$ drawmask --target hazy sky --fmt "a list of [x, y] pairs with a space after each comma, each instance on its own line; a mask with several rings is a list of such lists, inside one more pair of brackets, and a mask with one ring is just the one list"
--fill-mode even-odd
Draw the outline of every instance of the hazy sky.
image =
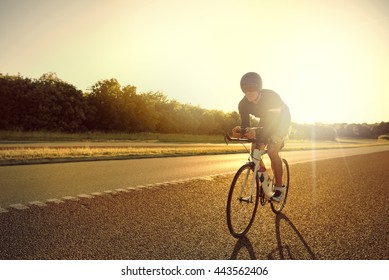
[[25, 77], [38, 78], [44, 73], [52, 71], [65, 81], [84, 91], [101, 79], [117, 78], [122, 86], [135, 85], [139, 92], [161, 91], [171, 99], [209, 109], [220, 109], [227, 112], [237, 110], [237, 104], [243, 95], [240, 90], [239, 82], [242, 75], [250, 71], [256, 71], [262, 76], [265, 88], [274, 89], [290, 107], [294, 122], [369, 122], [389, 121], [389, 1], [385, 0], [272, 0], [188, 0], [70, 0], [66, 1], [32, 0], [0, 0], [0, 74], [20, 74]]

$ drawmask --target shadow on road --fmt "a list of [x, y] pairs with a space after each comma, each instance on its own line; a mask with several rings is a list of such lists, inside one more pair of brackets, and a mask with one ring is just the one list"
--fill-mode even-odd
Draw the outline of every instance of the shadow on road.
[[[269, 253], [268, 256], [269, 259], [279, 259], [283, 260], [290, 259], [290, 260], [297, 259], [310, 259], [315, 260], [316, 256], [302, 235], [296, 227], [288, 217], [283, 214], [278, 214], [275, 221], [276, 231], [277, 248]], [[284, 236], [283, 240], [281, 237], [289, 230], [289, 234], [292, 228], [292, 236], [288, 239]], [[280, 225], [282, 221], [285, 221], [283, 229], [282, 233]], [[290, 240], [297, 236], [299, 242]], [[288, 226], [290, 227], [285, 227], [285, 225]], [[283, 241], [284, 239], [284, 245]]]
[[231, 255], [230, 260], [237, 260], [238, 258], [239, 253], [244, 254], [247, 252], [239, 252], [244, 248], [248, 251], [249, 259], [255, 260], [257, 259], [255, 255], [254, 249], [250, 241], [247, 237], [243, 237], [239, 239], [238, 240]]
[[[280, 214], [276, 216], [275, 224], [276, 228], [276, 234], [277, 248], [271, 251], [267, 256], [268, 259], [278, 260], [308, 259], [315, 260], [316, 256], [300, 232], [288, 217], [283, 214]], [[237, 241], [230, 258], [231, 260], [244, 259], [250, 259], [254, 260], [257, 259], [253, 245], [247, 237], [242, 237]], [[281, 222], [284, 221], [282, 228], [281, 232]]]

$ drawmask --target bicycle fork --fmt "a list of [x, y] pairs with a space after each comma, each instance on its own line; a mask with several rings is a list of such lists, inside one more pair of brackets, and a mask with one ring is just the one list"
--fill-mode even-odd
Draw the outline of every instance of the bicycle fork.
[[239, 195], [239, 200], [244, 202], [251, 203], [253, 202], [253, 197], [254, 191], [256, 187], [256, 183], [258, 174], [259, 164], [259, 159], [261, 155], [260, 151], [255, 149], [252, 161], [254, 164], [254, 173], [252, 177], [250, 192], [248, 197], [242, 197], [244, 189], [248, 182], [249, 181], [250, 169], [248, 169], [245, 175]]
[[247, 203], [252, 203], [253, 201], [252, 197], [253, 197], [254, 190], [256, 178], [256, 176], [254, 173], [253, 179], [251, 183], [251, 186], [249, 196], [245, 197], [242, 197], [243, 193], [243, 192], [246, 188], [247, 183], [248, 184], [250, 172], [250, 169], [248, 169], [246, 173], [243, 181], [242, 184], [239, 195], [239, 200]]

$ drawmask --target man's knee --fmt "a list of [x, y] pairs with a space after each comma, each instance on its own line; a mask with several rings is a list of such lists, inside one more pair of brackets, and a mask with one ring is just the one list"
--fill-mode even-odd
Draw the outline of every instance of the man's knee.
[[272, 144], [268, 149], [268, 154], [271, 160], [272, 159], [278, 157], [279, 157], [279, 153], [281, 148], [281, 143], [276, 143], [278, 144]]

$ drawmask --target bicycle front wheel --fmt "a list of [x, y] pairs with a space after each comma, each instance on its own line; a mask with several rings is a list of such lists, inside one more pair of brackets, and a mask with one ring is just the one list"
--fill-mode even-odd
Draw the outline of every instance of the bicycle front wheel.
[[253, 223], [258, 205], [258, 199], [259, 183], [257, 178], [253, 188], [252, 184], [254, 177], [254, 164], [248, 162], [239, 169], [233, 179], [228, 196], [227, 205], [227, 224], [231, 235], [237, 238], [243, 237], [248, 231]]
[[282, 159], [282, 171], [283, 169], [282, 178], [282, 185], [286, 188], [280, 201], [278, 202], [272, 200], [271, 203], [271, 208], [274, 213], [277, 214], [281, 213], [281, 212], [284, 207], [285, 206], [288, 193], [290, 186], [290, 182], [289, 166], [287, 161], [285, 160], [287, 159]]

